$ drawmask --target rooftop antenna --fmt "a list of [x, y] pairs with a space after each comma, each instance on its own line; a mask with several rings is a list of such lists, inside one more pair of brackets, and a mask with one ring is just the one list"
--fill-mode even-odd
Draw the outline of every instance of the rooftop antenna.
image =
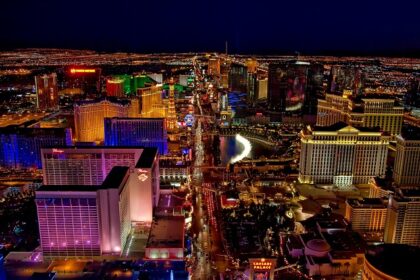
[[225, 41], [225, 54], [227, 57], [228, 51], [228, 41]]

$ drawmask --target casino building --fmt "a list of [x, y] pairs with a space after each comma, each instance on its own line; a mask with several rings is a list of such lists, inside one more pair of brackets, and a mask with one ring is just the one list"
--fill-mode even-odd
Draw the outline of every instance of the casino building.
[[160, 155], [164, 155], [168, 153], [168, 143], [165, 119], [161, 118], [105, 118], [105, 145], [110, 146], [132, 146], [153, 147], [157, 147]]
[[353, 127], [342, 122], [326, 127], [308, 127], [300, 132], [301, 143], [301, 148], [299, 172], [299, 181], [303, 183], [322, 184], [332, 184], [339, 187], [344, 188], [348, 187], [354, 184], [367, 184], [372, 177], [385, 175], [387, 154], [390, 137], [378, 129], [367, 128], [363, 127]]

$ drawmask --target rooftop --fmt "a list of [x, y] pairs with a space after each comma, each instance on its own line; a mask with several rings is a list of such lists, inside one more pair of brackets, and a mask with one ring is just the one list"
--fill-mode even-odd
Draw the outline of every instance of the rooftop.
[[112, 97], [107, 96], [109, 97], [103, 97], [95, 99], [89, 100], [81, 100], [76, 102], [75, 105], [78, 106], [86, 105], [90, 104], [94, 104], [103, 102], [108, 101], [108, 102], [117, 104], [122, 105], [128, 105], [132, 102], [130, 100], [120, 99], [116, 98], [111, 96]]
[[136, 168], [151, 168], [154, 162], [157, 157], [158, 153], [158, 148], [143, 148], [143, 150], [138, 161], [136, 165]]
[[100, 189], [106, 189], [119, 188], [127, 180], [129, 171], [129, 167], [119, 166], [114, 166], [111, 170], [105, 179], [102, 185], [43, 185], [36, 191], [51, 192], [73, 192], [71, 191], [78, 192], [94, 192]]
[[338, 122], [334, 124], [329, 126], [316, 126], [312, 127], [312, 131], [320, 131], [333, 132], [338, 131], [342, 129], [350, 126], [351, 127], [353, 127], [358, 130], [362, 132], [380, 132], [380, 131], [379, 127], [361, 127], [351, 126], [346, 123], [344, 122]]
[[123, 184], [124, 184], [128, 177], [129, 169], [129, 167], [123, 166], [114, 166], [109, 173], [102, 184], [100, 188], [103, 189], [118, 188]]
[[386, 207], [382, 199], [378, 198], [366, 198], [362, 199], [347, 199], [347, 203], [352, 207], [355, 208], [383, 208], [385, 209]]
[[152, 223], [152, 225], [149, 237], [146, 248], [182, 248], [184, 245], [184, 217], [161, 217]]

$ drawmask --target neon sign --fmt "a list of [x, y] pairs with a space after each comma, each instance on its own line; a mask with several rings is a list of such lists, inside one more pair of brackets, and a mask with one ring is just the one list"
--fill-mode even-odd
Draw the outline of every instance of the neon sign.
[[96, 69], [78, 69], [72, 68], [71, 70], [70, 68], [70, 73], [74, 74], [77, 73], [95, 73], [96, 71]]
[[56, 153], [60, 154], [64, 153], [64, 150], [60, 149], [53, 148], [52, 151], [54, 154], [58, 154]]

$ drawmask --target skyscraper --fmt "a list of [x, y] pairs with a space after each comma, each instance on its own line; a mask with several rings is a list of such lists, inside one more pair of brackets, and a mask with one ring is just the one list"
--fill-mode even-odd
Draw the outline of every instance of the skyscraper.
[[[81, 147], [59, 147], [46, 149], [42, 149], [43, 177], [45, 185], [63, 185], [92, 186], [101, 185], [115, 166], [124, 166], [129, 168], [130, 176], [127, 183], [138, 187], [130, 188], [131, 199], [137, 199], [138, 196], [145, 196], [142, 192], [146, 190], [146, 196], [150, 197], [150, 205], [157, 205], [159, 197], [159, 164], [157, 148], [151, 148], [131, 147], [127, 148], [117, 147], [100, 147], [85, 146]], [[133, 201], [133, 207], [130, 212], [133, 220], [151, 219], [152, 212], [141, 210], [149, 204], [146, 203], [140, 204]]]
[[397, 185], [402, 187], [407, 186], [420, 186], [420, 169], [419, 165], [420, 161], [420, 128], [408, 125], [403, 128], [401, 134], [397, 136], [396, 157], [394, 165], [394, 172], [393, 174], [394, 180]]
[[105, 145], [110, 146], [131, 146], [154, 147], [158, 148], [159, 154], [164, 155], [168, 153], [166, 122], [164, 118], [105, 118]]
[[352, 229], [361, 233], [383, 233], [386, 217], [387, 212], [387, 208], [382, 199], [378, 198], [366, 198], [362, 199], [347, 199], [346, 204], [346, 208], [345, 217], [351, 224]]
[[350, 90], [356, 95], [358, 94], [361, 86], [361, 74], [359, 68], [352, 66], [334, 65], [331, 69], [329, 81], [329, 86], [328, 91], [332, 93], [342, 93], [346, 90]]
[[80, 88], [83, 93], [91, 95], [93, 94], [97, 94], [101, 92], [101, 68], [88, 68], [76, 67], [74, 68], [70, 68], [66, 71], [65, 82], [65, 86], [68, 88]]
[[124, 230], [124, 226], [130, 223], [128, 195], [124, 195], [129, 175], [129, 168], [119, 166], [113, 168], [103, 184], [89, 187], [74, 185], [45, 185], [36, 191], [36, 199], [41, 247], [45, 258], [66, 258], [93, 257], [103, 255], [120, 255], [126, 243], [129, 230]]
[[325, 184], [333, 184], [339, 187], [347, 187], [353, 184], [366, 184], [371, 177], [385, 175], [388, 146], [390, 137], [386, 135], [377, 129], [354, 127], [348, 125], [344, 123], [338, 123], [328, 127], [309, 127], [305, 129], [300, 133], [301, 143], [301, 148], [299, 174], [299, 180], [304, 183]]
[[391, 195], [389, 199], [387, 217], [385, 227], [384, 241], [387, 243], [398, 243], [416, 246], [420, 246], [420, 190], [418, 187], [411, 189], [398, 189], [395, 195]]
[[312, 65], [307, 62], [297, 61], [295, 62], [273, 63], [269, 65], [268, 76], [268, 104], [273, 118], [277, 119], [283, 116], [287, 116], [316, 115], [316, 110], [317, 99], [322, 89], [322, 66], [316, 64]]
[[208, 73], [209, 75], [213, 75], [217, 76], [220, 75], [221, 68], [220, 63], [220, 59], [218, 58], [210, 58], [208, 61]]
[[48, 75], [47, 74], [40, 76], [35, 76], [35, 84], [37, 99], [37, 109], [44, 111], [45, 110], [58, 110], [59, 101], [57, 83], [57, 75], [54, 73]]
[[120, 97], [124, 96], [124, 79], [112, 78], [114, 79], [107, 79], [106, 82], [106, 92], [107, 96], [111, 96]]
[[248, 83], [248, 79], [247, 67], [237, 64], [232, 63], [230, 68], [229, 75], [229, 88], [231, 91], [238, 92], [247, 93]]
[[46, 148], [41, 150], [43, 175], [44, 184], [49, 185], [101, 185], [110, 171], [115, 166], [128, 166], [133, 173], [135, 166], [140, 159], [144, 150], [137, 147], [124, 148], [118, 147], [92, 147], [88, 146], [74, 147], [63, 147], [57, 146], [53, 148]]
[[74, 108], [75, 128], [77, 141], [82, 142], [92, 142], [96, 141], [100, 142], [104, 140], [104, 119], [114, 117], [127, 117], [130, 106], [130, 102], [126, 100], [119, 100], [112, 98], [103, 98], [103, 99], [88, 101], [81, 101], [75, 104]]
[[137, 94], [136, 92], [138, 103], [138, 107], [139, 105], [138, 112], [140, 113], [139, 117], [147, 118], [158, 117], [166, 117], [162, 114], [162, 110], [160, 110], [160, 106], [163, 104], [162, 99], [162, 85], [158, 84], [153, 84], [143, 87], [137, 89]]

